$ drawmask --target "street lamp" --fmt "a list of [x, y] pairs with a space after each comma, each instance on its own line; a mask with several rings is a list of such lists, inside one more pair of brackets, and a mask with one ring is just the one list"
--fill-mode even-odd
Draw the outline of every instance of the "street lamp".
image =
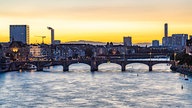
[[174, 65], [176, 65], [176, 57], [177, 53], [174, 53]]
[[18, 52], [18, 48], [17, 47], [13, 47], [12, 50], [15, 54], [16, 53]]
[[176, 60], [176, 55], [178, 54], [174, 53], [174, 63]]
[[17, 59], [17, 55], [18, 49], [17, 47], [13, 47], [12, 50], [14, 54], [14, 58]]
[[152, 53], [150, 51], [149, 55], [150, 53], [150, 63], [151, 61], [151, 55]]

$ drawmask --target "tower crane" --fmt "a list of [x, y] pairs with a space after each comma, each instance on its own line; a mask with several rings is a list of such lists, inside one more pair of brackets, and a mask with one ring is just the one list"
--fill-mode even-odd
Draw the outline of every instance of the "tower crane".
[[42, 44], [44, 44], [44, 38], [46, 38], [46, 36], [35, 36], [37, 37], [41, 37], [42, 39]]

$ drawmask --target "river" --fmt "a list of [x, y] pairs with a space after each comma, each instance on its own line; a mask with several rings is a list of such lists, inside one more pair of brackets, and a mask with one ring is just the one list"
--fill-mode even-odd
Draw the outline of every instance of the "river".
[[[68, 72], [16, 72], [0, 73], [0, 107], [6, 108], [25, 107], [35, 108], [46, 107], [51, 108], [62, 107], [73, 107], [80, 108], [78, 107], [101, 108], [101, 107], [108, 108], [127, 108], [129, 107], [138, 108], [192, 108], [192, 78], [188, 77], [189, 80], [185, 80], [184, 76], [178, 73], [174, 73], [170, 71], [165, 71], [157, 69], [151, 72], [143, 71], [143, 68], [139, 69], [130, 69], [137, 65], [128, 66], [129, 71], [125, 72], [120, 72], [114, 69], [115, 66], [111, 65], [113, 66], [108, 66], [108, 69], [104, 69], [104, 71], [95, 72], [93, 73], [79, 70]], [[102, 69], [107, 66], [107, 64], [100, 68]], [[144, 66], [138, 65], [142, 68]], [[160, 66], [160, 69], [164, 67]], [[183, 89], [180, 87], [183, 86]]]

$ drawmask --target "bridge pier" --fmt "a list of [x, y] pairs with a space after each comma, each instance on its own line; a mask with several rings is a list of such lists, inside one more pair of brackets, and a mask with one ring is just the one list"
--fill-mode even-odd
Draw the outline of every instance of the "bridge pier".
[[69, 68], [63, 68], [64, 73], [65, 72], [69, 71]]
[[149, 66], [149, 72], [153, 71], [152, 70], [152, 66]]
[[91, 72], [98, 71], [98, 68], [97, 63], [95, 59], [94, 59], [92, 60], [91, 61]]
[[124, 72], [126, 71], [126, 65], [125, 64], [127, 63], [124, 62], [122, 63], [121, 64], [121, 71]]
[[63, 71], [65, 72], [69, 71], [69, 66], [64, 64], [63, 67]]
[[99, 71], [98, 70], [98, 68], [91, 67], [91, 72]]
[[43, 71], [43, 68], [37, 66], [37, 71]]
[[121, 67], [123, 68], [121, 68], [122, 72], [125, 72], [126, 70], [126, 66], [122, 65]]
[[36, 62], [35, 64], [37, 67], [37, 71], [43, 71], [43, 67], [40, 62]]

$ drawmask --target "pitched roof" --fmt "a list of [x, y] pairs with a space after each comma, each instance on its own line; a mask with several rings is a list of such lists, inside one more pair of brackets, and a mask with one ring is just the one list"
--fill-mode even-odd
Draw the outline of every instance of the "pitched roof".
[[24, 45], [21, 41], [14, 41], [9, 45], [10, 49], [12, 47], [17, 47], [22, 48], [20, 47], [25, 47], [25, 43]]

